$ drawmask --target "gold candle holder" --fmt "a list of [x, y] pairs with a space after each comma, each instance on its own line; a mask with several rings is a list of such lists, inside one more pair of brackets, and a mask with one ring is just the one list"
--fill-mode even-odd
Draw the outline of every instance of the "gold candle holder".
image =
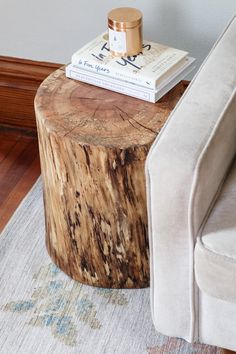
[[139, 54], [142, 50], [142, 13], [138, 9], [126, 7], [112, 9], [108, 14], [109, 43], [110, 51], [113, 56], [131, 56]]

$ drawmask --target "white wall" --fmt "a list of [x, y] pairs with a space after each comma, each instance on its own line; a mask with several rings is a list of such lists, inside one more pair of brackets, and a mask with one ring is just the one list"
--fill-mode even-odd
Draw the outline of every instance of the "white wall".
[[198, 59], [199, 64], [204, 59], [213, 43], [224, 27], [236, 11], [236, 0], [136, 0], [17, 0], [0, 0], [0, 55], [14, 56], [31, 59], [63, 63], [69, 62], [71, 54], [84, 44], [106, 29], [107, 22], [106, 17], [108, 11], [113, 8], [123, 6], [130, 6], [139, 8], [144, 14], [144, 38], [156, 41], [187, 50]]

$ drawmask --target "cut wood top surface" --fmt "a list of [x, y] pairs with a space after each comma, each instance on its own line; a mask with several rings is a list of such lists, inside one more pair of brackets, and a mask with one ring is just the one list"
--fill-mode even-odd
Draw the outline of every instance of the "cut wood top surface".
[[52, 73], [41, 85], [36, 96], [35, 103], [35, 107], [38, 119], [42, 121], [48, 132], [74, 140], [80, 144], [110, 147], [126, 148], [132, 146], [145, 145], [151, 143], [155, 138], [186, 88], [189, 83], [181, 82], [160, 100], [154, 104], [94, 86], [70, 79], [65, 77], [64, 69], [62, 68]]

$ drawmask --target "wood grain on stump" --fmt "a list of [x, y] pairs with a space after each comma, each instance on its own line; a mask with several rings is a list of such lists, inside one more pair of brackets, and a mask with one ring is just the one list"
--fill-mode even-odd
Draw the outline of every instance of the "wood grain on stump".
[[38, 90], [35, 102], [39, 139], [42, 174], [44, 185], [44, 195], [46, 226], [46, 243], [48, 252], [55, 263], [67, 274], [80, 282], [101, 287], [124, 288], [145, 287], [149, 285], [149, 257], [144, 169], [145, 159], [152, 143], [165, 121], [186, 87], [185, 83], [181, 83], [156, 104], [150, 103], [66, 78], [63, 69], [59, 69], [47, 78]]

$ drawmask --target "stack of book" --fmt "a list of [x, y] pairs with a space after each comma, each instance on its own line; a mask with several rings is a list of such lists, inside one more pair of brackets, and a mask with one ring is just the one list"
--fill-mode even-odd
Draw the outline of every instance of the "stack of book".
[[107, 33], [103, 33], [80, 49], [72, 55], [71, 64], [66, 66], [66, 77], [77, 80], [144, 100], [151, 102], [156, 102], [173, 87], [191, 72], [195, 67], [195, 59], [189, 56], [188, 52], [170, 47], [157, 43], [146, 41], [143, 44], [143, 49], [141, 53], [135, 56], [121, 57], [114, 57], [110, 54]]

